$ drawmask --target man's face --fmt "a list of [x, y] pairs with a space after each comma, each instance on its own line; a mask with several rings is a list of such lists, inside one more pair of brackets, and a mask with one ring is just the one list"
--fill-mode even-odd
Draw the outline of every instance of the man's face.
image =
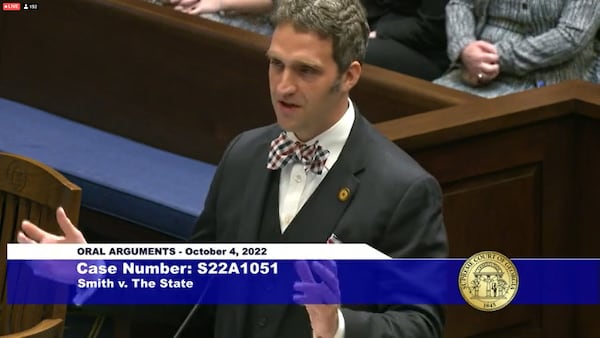
[[267, 54], [270, 62], [269, 69], [270, 92], [272, 102], [278, 123], [284, 130], [291, 131], [301, 140], [306, 141], [314, 137], [331, 127], [343, 114], [347, 108], [348, 92], [355, 82], [349, 80], [354, 76], [347, 71], [340, 75], [333, 57], [332, 40], [320, 37], [317, 33], [297, 31], [292, 24], [284, 23], [277, 26], [272, 36], [271, 44]]

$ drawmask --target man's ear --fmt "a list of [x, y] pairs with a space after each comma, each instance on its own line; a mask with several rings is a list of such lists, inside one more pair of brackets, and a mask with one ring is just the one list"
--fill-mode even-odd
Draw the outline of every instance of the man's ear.
[[343, 91], [348, 92], [356, 85], [360, 77], [362, 70], [361, 64], [357, 61], [353, 61], [347, 69], [343, 77], [341, 85]]

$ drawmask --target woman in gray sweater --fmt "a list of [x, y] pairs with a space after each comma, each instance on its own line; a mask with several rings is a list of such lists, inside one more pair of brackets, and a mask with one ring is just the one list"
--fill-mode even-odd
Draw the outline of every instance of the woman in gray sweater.
[[448, 55], [452, 63], [450, 71], [433, 82], [449, 87], [486, 97], [494, 97], [538, 87], [554, 84], [564, 80], [579, 79], [595, 82], [600, 81], [600, 41], [594, 37], [600, 26], [600, 0], [450, 0], [446, 8], [446, 26], [448, 38]]

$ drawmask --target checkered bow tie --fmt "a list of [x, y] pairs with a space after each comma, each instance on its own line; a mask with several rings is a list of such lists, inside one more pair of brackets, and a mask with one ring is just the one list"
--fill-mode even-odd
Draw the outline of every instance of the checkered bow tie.
[[316, 174], [320, 175], [322, 172], [329, 154], [329, 150], [324, 149], [319, 145], [317, 140], [313, 145], [308, 145], [291, 139], [286, 132], [282, 132], [279, 137], [278, 137], [271, 142], [271, 147], [268, 158], [267, 169], [276, 170], [286, 165], [291, 161], [298, 161], [304, 164], [306, 172], [311, 171]]

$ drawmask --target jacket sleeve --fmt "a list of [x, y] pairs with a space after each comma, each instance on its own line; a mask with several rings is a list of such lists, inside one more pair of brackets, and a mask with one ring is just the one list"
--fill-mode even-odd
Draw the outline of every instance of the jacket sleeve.
[[[378, 248], [392, 257], [446, 257], [448, 248], [445, 230], [442, 217], [442, 196], [440, 187], [434, 178], [428, 176], [414, 182], [406, 191], [397, 205], [388, 225], [381, 244]], [[369, 337], [373, 338], [394, 337], [417, 337], [430, 338], [443, 336], [444, 316], [443, 309], [438, 305], [413, 305], [400, 304], [394, 305], [379, 306], [376, 312], [353, 310], [342, 307], [345, 323], [345, 338], [358, 338]]]
[[447, 51], [450, 62], [454, 63], [459, 62], [462, 51], [468, 44], [476, 40], [475, 29], [476, 31], [476, 22], [474, 12], [475, 0], [450, 0], [446, 8], [446, 27], [448, 42]]
[[189, 242], [196, 243], [206, 243], [215, 242], [216, 236], [217, 212], [216, 212], [219, 189], [222, 180], [223, 172], [225, 169], [226, 162], [231, 150], [241, 137], [241, 133], [229, 144], [222, 157], [210, 186], [209, 191], [205, 200], [204, 207], [198, 219], [197, 219], [194, 233], [189, 240]]
[[560, 64], [571, 59], [593, 39], [600, 25], [600, 0], [571, 0], [566, 3], [556, 27], [538, 35], [524, 38], [520, 40], [503, 40], [496, 44], [500, 60], [500, 68], [502, 72], [519, 75], [524, 75], [531, 71]]

